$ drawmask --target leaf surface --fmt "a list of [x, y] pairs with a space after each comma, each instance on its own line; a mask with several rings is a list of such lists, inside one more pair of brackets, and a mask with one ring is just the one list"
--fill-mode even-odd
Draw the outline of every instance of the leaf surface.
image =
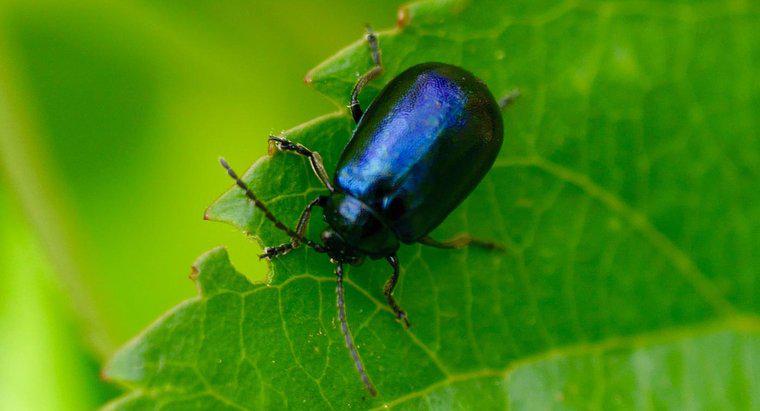
[[[274, 261], [268, 284], [253, 284], [233, 268], [224, 249], [213, 250], [196, 261], [193, 273], [201, 294], [177, 307], [118, 352], [105, 374], [133, 390], [110, 407], [118, 409], [167, 408], [437, 408], [739, 408], [760, 408], [760, 286], [758, 282], [760, 223], [758, 121], [759, 116], [760, 10], [755, 2], [560, 2], [417, 2], [401, 10], [398, 28], [379, 34], [386, 73], [361, 96], [365, 107], [387, 80], [417, 62], [442, 61], [466, 67], [485, 81], [497, 97], [519, 87], [523, 95], [505, 114], [505, 142], [495, 166], [471, 196], [432, 235], [441, 239], [463, 232], [505, 243], [506, 254], [474, 249], [447, 251], [407, 245], [401, 252], [402, 278], [395, 294], [414, 325], [406, 331], [395, 321], [382, 299], [382, 286], [391, 271], [381, 260], [350, 269], [347, 293], [348, 318], [368, 372], [381, 394], [375, 399], [365, 395], [337, 327], [332, 266], [324, 256], [302, 249]], [[293, 225], [305, 203], [323, 192], [304, 159], [278, 152], [257, 162], [243, 177], [274, 213]], [[343, 108], [355, 79], [372, 64], [365, 43], [359, 40], [310, 72], [306, 80]], [[344, 108], [289, 131], [285, 135], [321, 152], [330, 173], [354, 126]], [[208, 208], [207, 218], [232, 224], [269, 246], [288, 241], [233, 188]], [[308, 235], [315, 239], [323, 225], [316, 217]]]

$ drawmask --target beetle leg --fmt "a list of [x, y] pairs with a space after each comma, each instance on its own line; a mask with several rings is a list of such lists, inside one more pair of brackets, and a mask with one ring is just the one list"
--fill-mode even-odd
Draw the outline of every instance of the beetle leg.
[[323, 161], [318, 152], [311, 150], [300, 144], [292, 142], [283, 137], [275, 136], [270, 136], [269, 139], [270, 144], [274, 144], [280, 151], [291, 152], [301, 156], [306, 157], [309, 161], [313, 171], [320, 181], [330, 192], [335, 191], [331, 184], [329, 176], [324, 166]]
[[407, 315], [400, 307], [393, 297], [392, 295], [399, 277], [399, 262], [395, 254], [386, 258], [393, 270], [393, 273], [384, 286], [384, 294], [390, 307], [393, 311], [397, 319], [401, 320], [406, 328], [410, 327]]
[[350, 109], [354, 120], [358, 123], [363, 114], [363, 111], [358, 100], [358, 95], [367, 83], [378, 77], [383, 72], [383, 68], [381, 60], [381, 55], [376, 35], [370, 26], [368, 24], [366, 28], [367, 31], [366, 38], [369, 45], [374, 66], [360, 77], [352, 90], [349, 108]]
[[499, 243], [475, 238], [470, 235], [465, 233], [456, 236], [446, 241], [439, 241], [427, 236], [423, 237], [418, 240], [419, 243], [433, 247], [443, 249], [460, 249], [469, 246], [477, 246], [485, 249], [503, 251], [505, 250], [505, 246]]
[[270, 259], [277, 256], [284, 255], [301, 245], [301, 241], [300, 239], [304, 237], [311, 215], [312, 209], [316, 206], [322, 206], [327, 197], [319, 196], [308, 204], [302, 212], [295, 230], [298, 235], [291, 238], [291, 241], [275, 247], [266, 247], [263, 254], [259, 255], [259, 258], [265, 258]]
[[498, 101], [499, 107], [503, 110], [512, 104], [519, 98], [521, 94], [519, 89], [514, 89], [507, 94]]
[[284, 243], [280, 245], [275, 247], [265, 247], [264, 252], [258, 256], [261, 259], [271, 259], [278, 256], [284, 255], [288, 253], [294, 249], [292, 243]]

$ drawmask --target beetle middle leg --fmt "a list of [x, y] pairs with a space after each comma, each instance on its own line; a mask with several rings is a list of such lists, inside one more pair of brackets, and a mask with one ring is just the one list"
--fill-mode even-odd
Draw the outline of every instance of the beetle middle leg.
[[269, 139], [270, 144], [274, 144], [280, 151], [289, 152], [305, 157], [309, 160], [312, 170], [320, 181], [329, 191], [333, 192], [334, 190], [330, 182], [329, 176], [325, 169], [323, 161], [319, 153], [311, 150], [301, 144], [295, 143], [283, 137], [275, 136], [270, 136]]
[[354, 121], [358, 123], [363, 114], [363, 111], [358, 100], [358, 95], [367, 83], [378, 77], [383, 72], [383, 68], [381, 60], [381, 55], [376, 35], [370, 26], [368, 24], [366, 38], [369, 45], [374, 66], [360, 77], [354, 87], [351, 94], [351, 99], [349, 107], [351, 111]]
[[465, 233], [456, 236], [448, 240], [443, 241], [439, 241], [427, 236], [421, 238], [418, 242], [435, 248], [446, 249], [460, 249], [469, 246], [475, 246], [486, 249], [493, 250], [504, 251], [505, 249], [504, 245], [494, 242], [475, 238], [470, 235]]
[[295, 230], [298, 236], [292, 237], [290, 242], [273, 247], [267, 247], [264, 249], [264, 253], [259, 255], [259, 258], [266, 258], [270, 259], [287, 253], [300, 246], [300, 240], [305, 234], [311, 215], [312, 209], [316, 206], [322, 206], [327, 197], [320, 196], [310, 202], [301, 213]]
[[393, 269], [393, 273], [384, 286], [384, 294], [390, 307], [393, 311], [397, 319], [401, 320], [407, 329], [410, 325], [407, 315], [404, 310], [402, 310], [392, 295], [398, 280], [400, 272], [398, 258], [394, 255], [387, 257], [388, 264], [389, 263]]

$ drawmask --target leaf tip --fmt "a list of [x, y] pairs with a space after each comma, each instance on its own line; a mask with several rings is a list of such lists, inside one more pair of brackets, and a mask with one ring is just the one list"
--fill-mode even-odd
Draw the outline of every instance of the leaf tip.
[[222, 246], [218, 246], [206, 252], [196, 259], [192, 266], [192, 271], [196, 271], [199, 272], [203, 270], [203, 268], [211, 262], [222, 261], [228, 260], [228, 254], [226, 248]]
[[218, 264], [222, 266], [222, 267], [231, 266], [227, 249], [223, 246], [219, 246], [210, 250], [198, 257], [194, 263], [192, 264], [188, 278], [200, 286], [200, 278], [203, 271], [211, 271], [209, 268]]
[[225, 222], [222, 215], [220, 215], [220, 209], [219, 211], [220, 204], [226, 193], [224, 193], [211, 204], [204, 210], [203, 217], [203, 221], [218, 221]]
[[396, 26], [400, 29], [402, 29], [409, 25], [411, 20], [411, 15], [409, 11], [409, 7], [406, 5], [399, 7], [397, 14]]
[[198, 278], [200, 272], [196, 266], [192, 266], [191, 269], [191, 271], [188, 277], [191, 280], [195, 282]]

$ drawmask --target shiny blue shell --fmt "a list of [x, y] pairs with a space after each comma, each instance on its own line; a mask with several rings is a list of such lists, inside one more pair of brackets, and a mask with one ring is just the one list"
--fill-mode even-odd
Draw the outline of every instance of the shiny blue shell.
[[356, 198], [365, 204], [405, 243], [415, 242], [438, 226], [473, 190], [492, 166], [498, 154], [503, 138], [503, 124], [498, 104], [484, 83], [462, 68], [442, 63], [426, 63], [409, 68], [391, 81], [381, 92], [365, 112], [339, 160], [335, 175], [335, 184], [338, 190]]

